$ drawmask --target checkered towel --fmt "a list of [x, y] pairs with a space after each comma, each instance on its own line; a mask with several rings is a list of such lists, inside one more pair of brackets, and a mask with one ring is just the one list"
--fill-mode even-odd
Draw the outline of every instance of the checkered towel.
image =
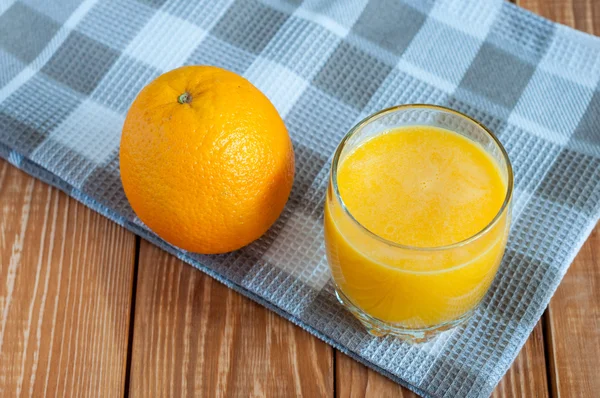
[[[540, 18], [506, 2], [491, 0], [450, 0], [435, 2], [414, 0], [292, 1], [63, 0], [1, 0], [0, 5], [0, 155], [27, 172], [59, 188], [108, 217], [309, 331], [338, 349], [424, 396], [487, 396], [502, 377], [528, 337], [568, 267], [600, 216], [600, 40]], [[330, 159], [336, 145], [353, 124], [366, 115], [394, 104], [427, 103], [446, 105], [480, 120], [496, 133], [509, 152], [516, 175], [514, 222], [505, 258], [491, 290], [469, 324], [423, 345], [410, 345], [393, 338], [372, 338], [334, 299], [324, 251], [321, 219]], [[123, 193], [118, 170], [118, 145], [125, 112], [140, 89], [160, 73], [184, 64], [213, 64], [243, 74], [270, 98], [284, 118], [296, 149], [297, 175], [291, 198], [280, 219], [262, 239], [236, 252], [214, 257], [184, 252], [160, 240], [135, 217]]]

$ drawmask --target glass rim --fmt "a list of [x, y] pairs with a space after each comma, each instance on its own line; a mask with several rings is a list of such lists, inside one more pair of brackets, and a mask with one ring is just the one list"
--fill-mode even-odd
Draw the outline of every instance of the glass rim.
[[[334, 193], [341, 206], [345, 215], [349, 216], [351, 221], [370, 236], [383, 243], [396, 248], [421, 252], [449, 250], [464, 246], [477, 240], [491, 230], [500, 219], [503, 213], [507, 210], [512, 198], [514, 186], [514, 179], [512, 166], [506, 150], [495, 134], [490, 131], [486, 126], [472, 117], [450, 108], [437, 105], [416, 103], [410, 104], [398, 105], [383, 109], [364, 118], [351, 128], [344, 136], [336, 148], [332, 162], [330, 176]], [[370, 230], [357, 220], [348, 209], [345, 204], [339, 191], [337, 176], [337, 172], [339, 161], [342, 151], [349, 139], [367, 124], [385, 115], [399, 110], [410, 109], [410, 108], [425, 109], [431, 109], [453, 114], [461, 117], [473, 123], [482, 129], [487, 135], [491, 137], [499, 149], [506, 164], [507, 174], [507, 185], [505, 198], [499, 210], [489, 223], [482, 229], [471, 236], [460, 241], [445, 245], [439, 246], [414, 246], [402, 244], [386, 239]]]

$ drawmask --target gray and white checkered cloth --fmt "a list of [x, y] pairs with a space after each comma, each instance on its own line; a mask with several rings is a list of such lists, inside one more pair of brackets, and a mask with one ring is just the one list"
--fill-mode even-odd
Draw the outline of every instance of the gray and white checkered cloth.
[[[540, 317], [572, 260], [600, 216], [600, 39], [548, 21], [505, 2], [493, 0], [421, 1], [417, 0], [291, 1], [63, 0], [0, 0], [0, 155], [27, 172], [59, 188], [94, 209], [293, 322], [347, 354], [424, 396], [488, 396], [509, 367]], [[495, 132], [508, 150], [516, 175], [514, 222], [505, 258], [490, 292], [469, 324], [424, 345], [409, 345], [393, 338], [373, 338], [337, 303], [333, 295], [323, 247], [322, 212], [331, 155], [342, 136], [363, 116], [388, 106], [407, 103], [443, 104], [473, 116]], [[139, 90], [160, 73], [184, 64], [214, 64], [244, 75], [273, 101], [286, 123], [294, 143], [298, 173], [289, 203], [275, 226], [260, 240], [232, 254], [205, 256], [180, 251], [160, 240], [135, 217], [122, 191], [118, 167], [118, 147], [124, 115]]]

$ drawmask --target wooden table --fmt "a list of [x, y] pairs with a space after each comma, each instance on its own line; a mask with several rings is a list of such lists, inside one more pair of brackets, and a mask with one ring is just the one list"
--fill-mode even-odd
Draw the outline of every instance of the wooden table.
[[[195, 395], [246, 396], [415, 396], [406, 390], [337, 351], [287, 321], [229, 289], [64, 195], [0, 160], [0, 311], [0, 397], [56, 395], [72, 397], [133, 395], [138, 397]], [[532, 396], [592, 397], [600, 395], [600, 234], [598, 226], [575, 260], [544, 315], [494, 395], [507, 397]], [[521, 5], [547, 17], [591, 33], [600, 33], [600, 3], [592, 0], [522, 0]]]

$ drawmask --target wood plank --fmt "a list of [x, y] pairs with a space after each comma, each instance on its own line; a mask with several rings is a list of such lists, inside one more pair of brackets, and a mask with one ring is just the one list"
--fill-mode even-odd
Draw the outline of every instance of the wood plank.
[[0, 306], [1, 314], [0, 337], [0, 396], [100, 396], [119, 396], [124, 390], [131, 296], [135, 252], [135, 236], [55, 189], [21, 172], [0, 159]]
[[597, 226], [574, 261], [550, 303], [547, 316], [547, 338], [549, 342], [550, 367], [553, 395], [567, 397], [597, 397], [600, 390], [600, 379], [598, 375], [600, 368], [600, 226]]
[[567, 25], [594, 35], [600, 35], [600, 3], [596, 0], [516, 0], [516, 4], [548, 19]]
[[137, 287], [130, 392], [133, 397], [164, 396], [299, 396], [316, 397], [333, 395], [333, 350], [295, 325], [228, 288], [204, 274], [147, 242], [141, 241]]
[[534, 329], [528, 340], [506, 374], [493, 392], [492, 397], [497, 398], [528, 397], [536, 397], [543, 398], [549, 396], [544, 341], [543, 324], [541, 319]]
[[[546, 316], [546, 337], [550, 367], [550, 381], [553, 396], [578, 397], [586, 397], [597, 396], [600, 389], [600, 380], [597, 376], [600, 365], [600, 248], [599, 227], [597, 226], [566, 274], [550, 304]], [[547, 18], [596, 35], [600, 35], [600, 2], [593, 0], [518, 0], [518, 4]]]
[[377, 397], [386, 398], [399, 397], [408, 398], [419, 397], [417, 395], [378, 373], [370, 369], [339, 351], [336, 351], [336, 397], [345, 398], [370, 397]]
[[[548, 392], [542, 326], [541, 321], [536, 327], [515, 361], [492, 395], [497, 398], [528, 397], [548, 397]], [[418, 397], [414, 393], [396, 384], [387, 378], [357, 362], [351, 358], [339, 352], [336, 352], [336, 396], [341, 398], [360, 397]]]

